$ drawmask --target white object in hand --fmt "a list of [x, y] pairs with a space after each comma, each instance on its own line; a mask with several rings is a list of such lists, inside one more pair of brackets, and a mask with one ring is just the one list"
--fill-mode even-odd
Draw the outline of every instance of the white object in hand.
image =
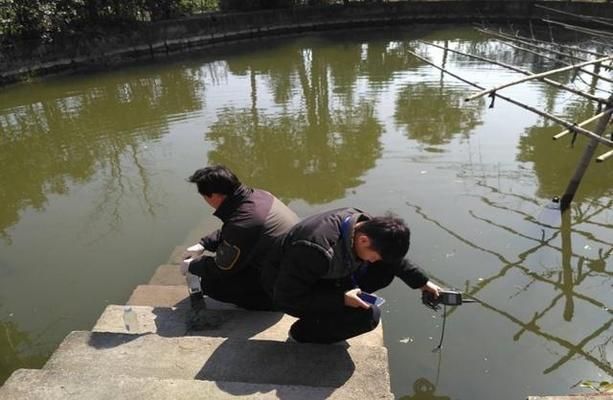
[[124, 308], [123, 319], [125, 327], [125, 329], [129, 332], [136, 332], [138, 329], [138, 318], [136, 312], [130, 307], [128, 306]]
[[180, 269], [181, 274], [184, 276], [189, 272], [189, 266], [191, 262], [194, 259], [190, 258], [187, 258], [181, 262]]
[[199, 255], [204, 252], [205, 248], [199, 243], [197, 243], [187, 248], [187, 251], [193, 255]]

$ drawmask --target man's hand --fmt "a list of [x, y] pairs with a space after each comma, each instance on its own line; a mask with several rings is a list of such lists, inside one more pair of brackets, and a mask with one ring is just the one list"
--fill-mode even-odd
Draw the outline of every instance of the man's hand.
[[371, 306], [358, 297], [358, 294], [362, 291], [358, 288], [345, 292], [344, 297], [344, 304], [349, 307], [358, 308], [362, 308], [367, 309]]
[[188, 252], [195, 256], [195, 255], [199, 255], [203, 253], [205, 249], [200, 243], [197, 243], [187, 248], [187, 252]]
[[437, 298], [440, 294], [439, 292], [443, 289], [431, 281], [428, 281], [425, 285], [420, 288], [422, 291], [426, 291], [431, 293], [434, 294], [435, 298]]

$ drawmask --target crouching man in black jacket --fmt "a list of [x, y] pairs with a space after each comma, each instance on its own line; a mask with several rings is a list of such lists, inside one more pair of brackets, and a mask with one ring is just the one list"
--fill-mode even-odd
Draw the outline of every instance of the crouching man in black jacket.
[[410, 232], [402, 220], [391, 216], [374, 218], [355, 208], [345, 208], [326, 212], [306, 218], [291, 229], [264, 272], [263, 279], [277, 306], [287, 313], [299, 318], [290, 328], [290, 336], [298, 342], [331, 343], [347, 339], [373, 330], [379, 323], [380, 311], [377, 306], [368, 304], [358, 297], [360, 291], [373, 292], [389, 285], [396, 275], [412, 288], [429, 291], [437, 295], [441, 288], [429, 281], [423, 271], [404, 258], [409, 248]]
[[214, 256], [204, 255], [184, 262], [184, 273], [188, 272], [201, 278], [202, 293], [220, 301], [232, 303], [247, 309], [264, 310], [272, 310], [272, 300], [261, 285], [261, 270], [271, 248], [280, 246], [281, 238], [299, 219], [295, 213], [273, 195], [263, 190], [253, 189], [241, 184], [238, 178], [228, 168], [219, 165], [202, 168], [196, 171], [187, 180], [196, 184], [199, 193], [208, 204], [215, 209], [214, 215], [223, 221], [222, 228], [201, 239], [199, 243], [187, 249], [192, 253], [202, 253], [205, 249], [216, 254]]

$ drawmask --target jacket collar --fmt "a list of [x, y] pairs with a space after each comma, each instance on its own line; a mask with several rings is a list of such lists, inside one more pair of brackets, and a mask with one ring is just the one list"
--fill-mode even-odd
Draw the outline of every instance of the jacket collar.
[[344, 218], [341, 227], [341, 236], [343, 243], [343, 248], [345, 252], [349, 257], [351, 264], [356, 265], [363, 263], [363, 261], [357, 258], [355, 252], [354, 247], [355, 227], [358, 222], [369, 220], [371, 218], [366, 214], [358, 212], [350, 215]]
[[240, 185], [231, 195], [227, 196], [219, 208], [212, 214], [217, 217], [224, 222], [225, 222], [238, 207], [254, 190], [244, 185]]

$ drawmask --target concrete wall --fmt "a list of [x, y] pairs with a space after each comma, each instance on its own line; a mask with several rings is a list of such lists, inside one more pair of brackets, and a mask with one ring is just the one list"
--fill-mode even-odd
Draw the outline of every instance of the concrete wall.
[[[351, 3], [347, 6], [340, 5], [271, 10], [245, 13], [217, 13], [155, 23], [141, 23], [128, 27], [117, 27], [112, 30], [81, 36], [68, 37], [52, 45], [33, 47], [25, 45], [11, 49], [3, 49], [0, 55], [0, 85], [33, 77], [67, 71], [111, 65], [146, 58], [161, 57], [178, 52], [215, 45], [221, 42], [273, 35], [332, 29], [389, 25], [403, 25], [415, 23], [478, 22], [525, 22], [530, 19], [539, 19], [546, 16], [546, 12], [533, 6], [540, 4], [579, 14], [613, 17], [613, 2], [578, 2], [515, 0], [491, 0], [487, 1], [465, 0], [461, 1], [403, 1], [383, 3]], [[555, 20], [565, 20], [563, 15], [554, 15]]]

